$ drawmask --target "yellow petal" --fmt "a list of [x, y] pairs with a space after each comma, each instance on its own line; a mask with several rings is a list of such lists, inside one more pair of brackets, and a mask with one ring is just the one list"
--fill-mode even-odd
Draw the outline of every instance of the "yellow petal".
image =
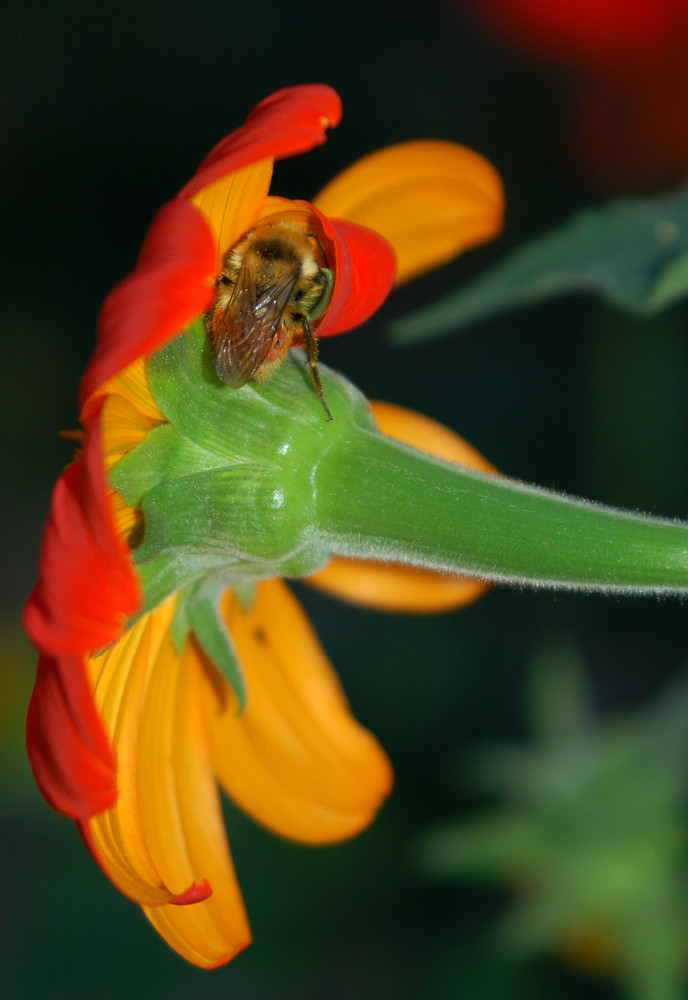
[[298, 602], [280, 580], [261, 582], [253, 608], [247, 613], [231, 593], [225, 600], [223, 611], [245, 675], [249, 703], [243, 715], [237, 716], [234, 698], [218, 698], [216, 689], [208, 687], [210, 724], [216, 773], [232, 798], [253, 817], [281, 835], [305, 842], [322, 843], [344, 839], [358, 832], [371, 821], [391, 787], [392, 775], [388, 759], [373, 736], [353, 719], [336, 676]]
[[220, 258], [250, 229], [255, 225], [267, 196], [272, 175], [273, 161], [269, 158], [249, 165], [220, 178], [201, 190], [189, 200], [200, 211], [214, 233]]
[[108, 471], [130, 451], [145, 439], [153, 424], [147, 420], [143, 416], [128, 399], [118, 395], [112, 395], [105, 398], [101, 427], [104, 463]]
[[[106, 388], [107, 393], [103, 407], [101, 425], [104, 465], [108, 471], [130, 451], [144, 440], [151, 429], [165, 420], [157, 406], [148, 386], [144, 358], [138, 360], [111, 379]], [[129, 539], [141, 524], [141, 514], [125, 503], [121, 496], [113, 490], [109, 490], [110, 506], [119, 534]]]
[[156, 903], [168, 900], [184, 888], [166, 886], [150, 854], [141, 823], [138, 792], [139, 738], [141, 719], [148, 685], [158, 658], [158, 654], [171, 620], [171, 601], [150, 614], [143, 616], [120, 640], [104, 653], [89, 660], [88, 664], [95, 691], [95, 699], [117, 757], [118, 773], [118, 799], [113, 807], [90, 821], [90, 832], [99, 860], [109, 877], [120, 890], [138, 902]]
[[431, 418], [400, 406], [380, 401], [371, 401], [370, 405], [378, 428], [380, 432], [445, 461], [454, 463], [494, 475], [498, 474], [496, 467], [468, 442], [457, 434]]
[[452, 143], [436, 141], [416, 141], [385, 148], [358, 161], [332, 181], [314, 200], [314, 204], [328, 216], [346, 219], [375, 230], [386, 238], [396, 251], [398, 262], [397, 285], [452, 259], [463, 251], [493, 238], [501, 231], [504, 209], [503, 187], [499, 175], [483, 157], [469, 149]]
[[125, 503], [120, 494], [113, 490], [108, 490], [108, 500], [110, 509], [117, 533], [132, 547], [134, 538], [139, 536], [143, 525], [143, 517], [142, 512]]
[[270, 195], [265, 201], [258, 222], [263, 223], [280, 222], [284, 221], [293, 222], [302, 227], [306, 227], [312, 224], [317, 217], [308, 203], [300, 200], [292, 200]]
[[[226, 961], [249, 942], [250, 935], [225, 836], [222, 814], [209, 756], [209, 743], [202, 702], [206, 672], [195, 646], [189, 641], [181, 657], [176, 654], [169, 635], [175, 600], [171, 599], [140, 619], [118, 643], [89, 663], [98, 705], [116, 755], [118, 768], [118, 798], [111, 808], [88, 822], [91, 849], [108, 876], [122, 892], [145, 907], [147, 916], [167, 941], [190, 961], [208, 968]], [[200, 886], [206, 879], [214, 893], [206, 900], [182, 906], [170, 902], [194, 885]]]
[[[487, 584], [475, 579], [451, 576], [399, 565], [360, 561], [337, 557], [325, 568], [306, 581], [318, 589], [349, 602], [382, 610], [407, 613], [431, 613], [461, 607], [480, 597], [487, 588]], [[432, 419], [392, 404], [372, 401], [371, 406], [380, 432], [444, 460], [496, 475], [498, 471], [475, 449], [463, 439]]]
[[485, 593], [487, 585], [478, 579], [445, 576], [426, 570], [376, 562], [359, 562], [336, 557], [327, 567], [306, 581], [317, 589], [353, 604], [378, 610], [402, 613], [430, 614], [458, 608], [473, 602]]
[[142, 726], [141, 751], [150, 763], [141, 771], [142, 819], [153, 855], [167, 881], [179, 876], [181, 856], [185, 854], [186, 868], [183, 879], [188, 885], [205, 877], [214, 892], [208, 900], [185, 906], [169, 905], [144, 908], [148, 918], [169, 943], [195, 964], [212, 967], [227, 961], [250, 942], [250, 931], [227, 846], [223, 817], [212, 767], [207, 723], [204, 713], [205, 666], [194, 644], [188, 641], [178, 667], [178, 679], [160, 671], [148, 697], [155, 703], [155, 710], [148, 713]]
[[147, 362], [145, 358], [139, 358], [114, 376], [103, 386], [101, 394], [105, 396], [113, 395], [121, 397], [129, 402], [132, 408], [140, 417], [139, 426], [145, 431], [158, 424], [164, 422], [165, 418], [159, 409], [150, 390], [147, 378], [146, 369]]

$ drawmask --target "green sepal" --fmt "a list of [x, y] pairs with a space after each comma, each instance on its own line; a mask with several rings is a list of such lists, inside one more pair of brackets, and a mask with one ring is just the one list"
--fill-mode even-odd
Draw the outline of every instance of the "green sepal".
[[[219, 381], [215, 375], [212, 350], [203, 322], [199, 320], [150, 359], [148, 366], [148, 377], [150, 388], [160, 409], [181, 435], [224, 464], [259, 459], [269, 464], [274, 458], [287, 458], [298, 443], [300, 455], [318, 451], [346, 431], [346, 421], [372, 429], [374, 422], [365, 398], [352, 384], [324, 368], [328, 398], [336, 420], [335, 409], [343, 419], [340, 428], [327, 423], [302, 351], [292, 350], [281, 367], [266, 382], [250, 382], [238, 391]], [[262, 450], [254, 448], [260, 442]]]
[[174, 424], [164, 424], [150, 431], [143, 442], [124, 457], [114, 468], [111, 475], [112, 485], [131, 506], [141, 508], [144, 498], [160, 483], [166, 481], [176, 481], [195, 472], [203, 472], [225, 466], [228, 457], [204, 447], [196, 440], [183, 436]]
[[286, 477], [282, 487], [276, 485], [273, 477], [247, 463], [243, 466], [219, 468], [180, 479], [164, 480], [148, 493], [143, 502], [146, 530], [142, 545], [133, 552], [137, 563], [144, 565], [176, 553], [209, 571], [219, 566], [234, 567], [238, 576], [247, 579], [282, 575], [303, 576], [312, 574], [326, 564], [332, 554], [324, 539], [311, 531], [315, 516], [307, 491], [298, 489], [298, 480], [290, 491]]
[[207, 575], [220, 572], [231, 573], [231, 562], [225, 553], [193, 552], [186, 550], [173, 550], [169, 552], [163, 552], [149, 562], [138, 565], [138, 574], [144, 594], [144, 600], [141, 614], [151, 611], [172, 594], [184, 589], [197, 582]]
[[596, 293], [620, 308], [643, 315], [651, 315], [688, 296], [688, 185], [674, 191], [653, 197], [621, 200], [579, 212], [560, 227], [526, 244], [474, 281], [426, 308], [396, 320], [390, 327], [391, 340], [399, 344], [419, 343], [451, 333], [476, 322], [510, 310], [566, 294]]
[[249, 610], [255, 594], [255, 588], [242, 584], [235, 588], [224, 573], [202, 578], [198, 583], [190, 585], [177, 593], [174, 615], [170, 629], [170, 635], [176, 654], [181, 656], [188, 639], [192, 634], [208, 657], [209, 665], [219, 670], [231, 687], [237, 699], [239, 715], [245, 710], [247, 697], [245, 681], [233, 642], [220, 612], [220, 601], [230, 588], [245, 610]]
[[145, 494], [161, 480], [169, 466], [169, 459], [175, 448], [178, 437], [176, 429], [167, 423], [149, 431], [144, 441], [125, 456], [111, 471], [110, 480], [112, 485], [130, 506], [140, 508]]
[[309, 373], [296, 357], [290, 357], [265, 387], [250, 384], [237, 391], [216, 380], [210, 347], [203, 323], [199, 321], [149, 360], [148, 374], [151, 391], [169, 423], [151, 432], [143, 443], [120, 462], [112, 481], [127, 501], [142, 509], [146, 525], [144, 537], [133, 553], [145, 586], [146, 603], [153, 605], [173, 591], [222, 568], [231, 572], [235, 583], [282, 575], [306, 576], [323, 567], [331, 557], [331, 545], [315, 528], [315, 492], [311, 474], [321, 455], [355, 427], [373, 427], [373, 420], [365, 399], [347, 382], [326, 372], [327, 396], [339, 419], [335, 428], [324, 420], [322, 407], [312, 387]]
[[188, 610], [189, 599], [193, 589], [191, 586], [178, 591], [175, 601], [175, 606], [173, 618], [170, 628], [170, 635], [174, 649], [178, 656], [181, 656], [188, 637], [191, 630], [191, 624], [189, 619]]
[[251, 611], [255, 603], [256, 595], [256, 584], [249, 581], [241, 580], [234, 580], [231, 584], [232, 592], [239, 602], [244, 612], [247, 613]]
[[242, 714], [246, 706], [246, 689], [244, 677], [233, 642], [220, 612], [220, 600], [227, 590], [226, 580], [221, 575], [205, 579], [192, 589], [187, 605], [186, 613], [194, 635], [212, 663], [218, 668], [230, 685], [237, 699], [238, 705], [238, 714]]

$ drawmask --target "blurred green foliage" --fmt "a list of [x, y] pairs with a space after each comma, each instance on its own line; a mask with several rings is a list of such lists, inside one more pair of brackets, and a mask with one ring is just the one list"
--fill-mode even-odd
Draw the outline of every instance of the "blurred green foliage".
[[491, 932], [495, 944], [518, 963], [543, 953], [562, 954], [571, 961], [618, 978], [624, 995], [636, 1000], [678, 1000], [685, 995], [688, 934], [688, 863], [685, 850], [688, 815], [688, 675], [684, 672], [640, 711], [603, 720], [596, 720], [572, 643], [539, 649], [532, 668], [526, 700], [532, 737], [530, 743], [503, 743], [474, 749], [469, 760], [470, 781], [476, 792], [499, 797], [502, 804], [452, 824], [443, 824], [420, 840], [417, 851], [421, 869], [434, 875], [491, 882], [507, 886], [513, 899]]
[[682, 185], [678, 190], [652, 197], [629, 199], [578, 212], [564, 224], [520, 247], [504, 260], [466, 286], [392, 324], [391, 333], [397, 343], [425, 342], [457, 331], [484, 318], [567, 294], [595, 293], [619, 308], [650, 316], [686, 298], [688, 294], [688, 187]]

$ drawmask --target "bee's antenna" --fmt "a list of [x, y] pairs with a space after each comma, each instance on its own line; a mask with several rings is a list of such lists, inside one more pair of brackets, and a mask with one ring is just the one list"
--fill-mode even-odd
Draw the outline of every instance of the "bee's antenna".
[[318, 354], [318, 342], [316, 337], [312, 330], [307, 316], [302, 315], [302, 321], [306, 350], [307, 358], [315, 388], [318, 396], [326, 412], [328, 421], [332, 421], [333, 418], [325, 400], [317, 366]]

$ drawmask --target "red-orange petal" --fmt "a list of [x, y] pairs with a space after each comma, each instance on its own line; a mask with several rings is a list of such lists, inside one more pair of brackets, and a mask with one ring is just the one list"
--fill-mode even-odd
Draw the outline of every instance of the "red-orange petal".
[[85, 819], [107, 809], [117, 796], [115, 761], [102, 723], [94, 705], [93, 697], [82, 659], [74, 655], [67, 654], [58, 657], [40, 656], [37, 676], [28, 711], [26, 733], [28, 756], [35, 780], [46, 801], [56, 810], [75, 819]]
[[617, 72], [619, 68], [645, 68], [648, 60], [661, 59], [685, 34], [687, 25], [685, 0], [559, 0], [555, 3], [546, 0], [473, 0], [477, 12], [496, 32], [525, 51], [547, 61], [601, 72], [608, 76]]
[[82, 422], [87, 422], [92, 414], [97, 391], [109, 379], [143, 355], [151, 354], [184, 329], [190, 321], [202, 315], [212, 303], [215, 292], [213, 284], [217, 260], [214, 236], [201, 214], [192, 205], [180, 200], [172, 200], [158, 212], [145, 239], [136, 269], [114, 288], [104, 302], [98, 320], [98, 344], [81, 382], [79, 401], [82, 408]]
[[105, 647], [119, 635], [126, 619], [138, 609], [140, 602], [140, 587], [127, 546], [119, 537], [109, 505], [104, 470], [99, 413], [88, 427], [82, 457], [66, 469], [56, 484], [41, 551], [39, 577], [27, 604], [24, 615], [25, 629], [36, 646], [44, 653], [83, 653]]
[[396, 266], [394, 250], [385, 238], [367, 228], [351, 222], [328, 218], [311, 204], [302, 200], [289, 200], [272, 196], [266, 199], [258, 221], [262, 223], [289, 221], [316, 235], [321, 240], [327, 261], [335, 276], [332, 298], [323, 318], [316, 326], [318, 336], [328, 336], [343, 332], [361, 324], [379, 308], [393, 286]]
[[189, 888], [170, 901], [170, 905], [181, 906], [193, 905], [193, 904], [207, 900], [212, 894], [212, 889], [206, 878], [199, 883], [192, 883]]
[[325, 142], [327, 128], [337, 126], [341, 118], [341, 104], [338, 94], [326, 85], [312, 84], [286, 88], [276, 92], [258, 104], [243, 124], [215, 146], [202, 162], [193, 178], [180, 192], [179, 197], [188, 198], [220, 177], [247, 165], [268, 158], [279, 159], [305, 152]]
[[317, 331], [319, 337], [337, 334], [351, 329], [365, 322], [384, 302], [393, 286], [396, 273], [396, 257], [393, 249], [384, 237], [357, 224], [338, 219], [328, 219], [319, 212], [326, 235], [335, 246], [335, 283], [332, 298], [324, 318]]

